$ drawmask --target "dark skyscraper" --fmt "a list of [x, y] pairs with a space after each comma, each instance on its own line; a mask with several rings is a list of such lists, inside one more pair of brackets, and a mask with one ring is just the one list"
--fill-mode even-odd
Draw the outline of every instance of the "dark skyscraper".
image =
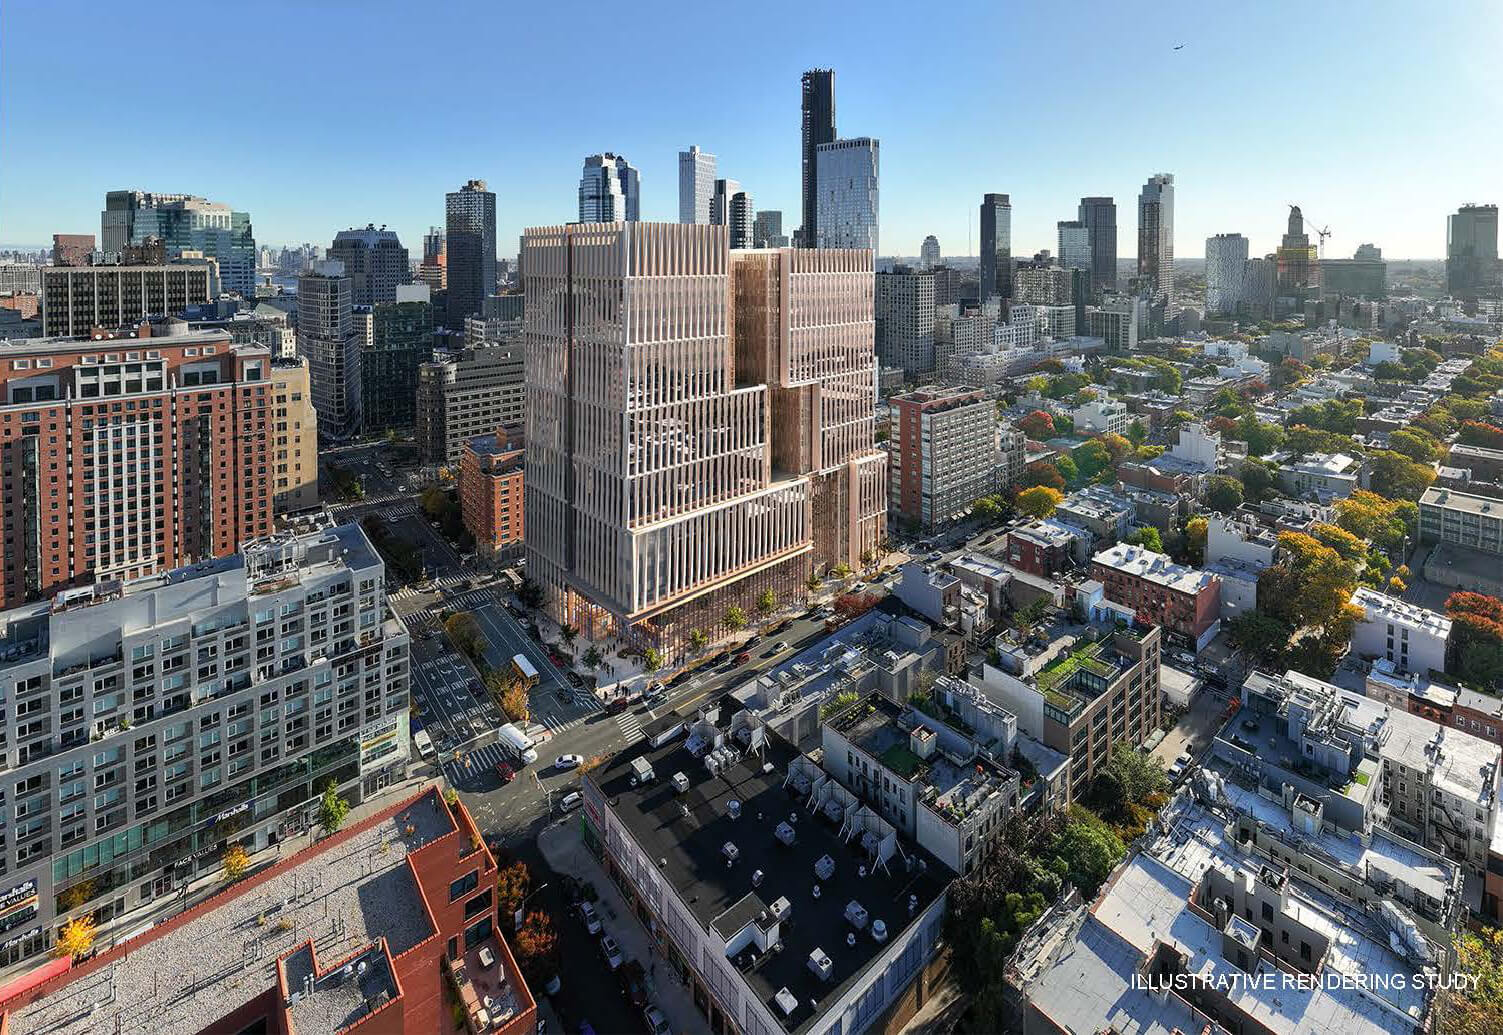
[[803, 247], [814, 247], [818, 227], [817, 214], [818, 199], [816, 149], [819, 145], [833, 142], [836, 138], [836, 125], [833, 69], [815, 69], [802, 74], [802, 130], [801, 145], [802, 167], [802, 222], [798, 244]]
[[1078, 220], [1086, 225], [1090, 235], [1091, 261], [1091, 291], [1115, 290], [1117, 281], [1117, 233], [1116, 208], [1113, 197], [1086, 197], [1081, 199], [1078, 209]]
[[447, 300], [446, 327], [452, 331], [463, 330], [465, 317], [481, 314], [484, 298], [496, 291], [496, 227], [495, 194], [488, 191], [484, 180], [471, 180], [460, 190], [446, 194]]
[[401, 244], [395, 232], [369, 224], [365, 229], [352, 228], [337, 233], [326, 255], [344, 263], [346, 275], [351, 278], [352, 305], [367, 305], [395, 301], [397, 285], [406, 283], [410, 278], [408, 251]]
[[1012, 298], [1011, 209], [1009, 195], [989, 193], [984, 195], [980, 215], [981, 224], [980, 293], [982, 301], [999, 296], [1006, 300]]
[[1447, 236], [1446, 271], [1448, 293], [1457, 299], [1474, 300], [1480, 297], [1496, 297], [1499, 293], [1499, 267], [1498, 244], [1499, 206], [1466, 204], [1460, 207], [1456, 213], [1448, 216]]

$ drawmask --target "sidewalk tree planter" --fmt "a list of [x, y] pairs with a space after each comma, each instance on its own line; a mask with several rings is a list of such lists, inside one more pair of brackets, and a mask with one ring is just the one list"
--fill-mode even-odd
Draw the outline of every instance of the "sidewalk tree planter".
[[244, 847], [238, 843], [227, 846], [222, 858], [222, 864], [227, 882], [235, 882], [242, 878], [248, 870], [250, 865], [250, 859]]
[[93, 947], [96, 935], [95, 923], [91, 913], [69, 920], [60, 931], [53, 952], [57, 958], [68, 957], [75, 960], [89, 952]]
[[327, 834], [333, 834], [341, 828], [350, 808], [349, 802], [339, 795], [335, 784], [331, 779], [325, 788], [318, 807], [318, 821]]
[[747, 616], [744, 610], [737, 606], [732, 606], [725, 611], [724, 622], [731, 631], [739, 631], [745, 628], [747, 624]]

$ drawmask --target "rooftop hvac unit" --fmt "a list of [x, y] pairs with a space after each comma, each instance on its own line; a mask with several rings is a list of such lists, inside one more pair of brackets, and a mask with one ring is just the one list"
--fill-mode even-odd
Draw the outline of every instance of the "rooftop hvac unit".
[[790, 1016], [798, 1008], [798, 1001], [788, 988], [784, 987], [779, 989], [774, 998], [777, 1005], [786, 1018]]
[[672, 785], [677, 792], [682, 793], [687, 791], [689, 787], [689, 781], [687, 775], [680, 771], [673, 774], [671, 778]]
[[779, 921], [786, 920], [791, 913], [791, 901], [785, 896], [780, 896], [771, 903], [770, 908], [771, 913], [774, 918]]
[[732, 842], [727, 841], [722, 848], [722, 853], [726, 857], [728, 866], [733, 865], [739, 858], [740, 852], [738, 847]]
[[830, 855], [826, 854], [820, 857], [816, 862], [814, 868], [816, 876], [822, 881], [828, 881], [833, 875], [835, 871], [835, 863]]
[[883, 943], [887, 940], [888, 934], [887, 928], [885, 923], [882, 919], [877, 919], [872, 922], [871, 929], [872, 936], [876, 942]]
[[851, 900], [845, 908], [845, 917], [852, 926], [859, 930], [866, 926], [869, 916], [868, 911], [857, 901]]
[[779, 823], [775, 830], [775, 835], [777, 839], [785, 845], [791, 846], [795, 843], [796, 835], [794, 829], [788, 822], [784, 821]]
[[730, 799], [727, 805], [728, 814], [733, 819], [740, 819], [742, 808], [741, 803], [738, 799]]
[[808, 967], [821, 981], [828, 981], [833, 975], [833, 961], [822, 948], [816, 947], [810, 954], [808, 958]]

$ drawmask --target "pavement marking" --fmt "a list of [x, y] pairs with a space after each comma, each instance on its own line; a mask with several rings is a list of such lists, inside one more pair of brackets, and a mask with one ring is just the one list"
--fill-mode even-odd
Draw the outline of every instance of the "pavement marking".
[[641, 725], [636, 716], [629, 710], [616, 716], [616, 724], [626, 738], [626, 747], [645, 738]]

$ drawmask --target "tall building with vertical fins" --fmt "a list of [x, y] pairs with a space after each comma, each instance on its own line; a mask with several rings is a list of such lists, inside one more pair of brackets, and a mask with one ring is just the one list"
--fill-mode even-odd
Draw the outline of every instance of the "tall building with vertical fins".
[[553, 615], [598, 636], [610, 633], [673, 650], [696, 628], [712, 636], [724, 631], [729, 607], [750, 611], [768, 589], [784, 604], [803, 597], [810, 572], [858, 562], [882, 540], [886, 508], [886, 462], [874, 443], [873, 254], [866, 250], [731, 249], [728, 226], [616, 222], [535, 228], [522, 237], [526, 280], [526, 512], [529, 575], [545, 588]]
[[1172, 308], [1174, 285], [1174, 178], [1172, 174], [1157, 174], [1149, 178], [1139, 196], [1138, 256], [1137, 261], [1139, 276], [1145, 278], [1153, 300], [1162, 299]]

